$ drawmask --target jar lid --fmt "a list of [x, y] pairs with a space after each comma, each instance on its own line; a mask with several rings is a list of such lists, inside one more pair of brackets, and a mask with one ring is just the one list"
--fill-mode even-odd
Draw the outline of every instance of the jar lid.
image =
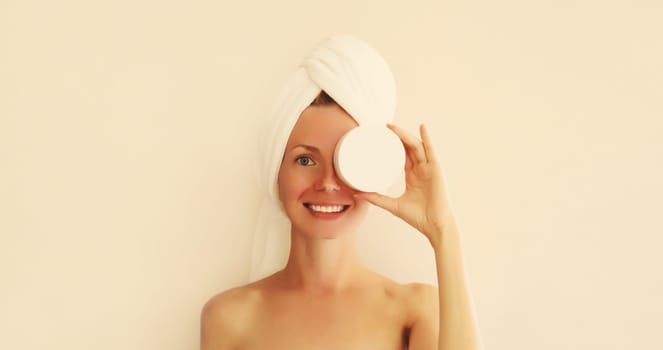
[[392, 131], [385, 126], [377, 125], [361, 125], [350, 130], [339, 141], [334, 152], [334, 164], [338, 177], [352, 188], [364, 192], [373, 192], [384, 193], [403, 175], [405, 162], [405, 150], [400, 138]]

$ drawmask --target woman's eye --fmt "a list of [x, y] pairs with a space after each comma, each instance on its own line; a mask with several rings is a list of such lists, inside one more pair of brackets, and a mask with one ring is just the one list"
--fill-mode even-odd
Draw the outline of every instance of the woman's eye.
[[299, 165], [306, 166], [310, 166], [315, 164], [315, 162], [309, 157], [307, 156], [297, 157], [296, 161]]

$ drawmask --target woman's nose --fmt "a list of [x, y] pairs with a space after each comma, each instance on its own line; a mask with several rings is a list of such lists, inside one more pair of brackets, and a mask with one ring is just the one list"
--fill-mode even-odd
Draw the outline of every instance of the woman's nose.
[[341, 180], [339, 179], [333, 166], [326, 166], [320, 175], [320, 178], [318, 179], [316, 189], [321, 190], [327, 192], [336, 191], [340, 190], [341, 186]]

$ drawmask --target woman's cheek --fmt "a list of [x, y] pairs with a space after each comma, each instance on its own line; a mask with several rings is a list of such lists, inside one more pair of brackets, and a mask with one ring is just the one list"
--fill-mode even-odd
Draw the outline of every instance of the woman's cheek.
[[310, 181], [310, 174], [302, 169], [291, 168], [289, 169], [284, 169], [279, 179], [281, 199], [296, 200], [308, 189]]
[[308, 190], [312, 186], [311, 177], [311, 172], [301, 171], [296, 174], [293, 178], [293, 192], [298, 194], [302, 194]]

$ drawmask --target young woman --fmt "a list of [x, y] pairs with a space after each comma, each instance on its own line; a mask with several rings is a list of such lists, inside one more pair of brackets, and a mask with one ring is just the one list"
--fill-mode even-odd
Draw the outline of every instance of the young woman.
[[[287, 264], [280, 271], [253, 283], [226, 291], [210, 299], [203, 308], [201, 319], [201, 350], [253, 349], [345, 349], [475, 350], [481, 347], [464, 269], [460, 233], [448, 200], [444, 176], [430, 137], [423, 124], [420, 129], [421, 140], [390, 123], [389, 128], [400, 137], [406, 151], [406, 190], [400, 198], [391, 198], [375, 193], [365, 193], [354, 190], [339, 179], [334, 167], [334, 152], [339, 139], [358, 124], [348, 112], [323, 91], [298, 117], [288, 137], [278, 171], [278, 196], [291, 225], [291, 243]], [[402, 285], [367, 269], [358, 262], [355, 253], [355, 233], [370, 204], [378, 206], [409, 223], [427, 238], [435, 253], [439, 289], [423, 284]]]

